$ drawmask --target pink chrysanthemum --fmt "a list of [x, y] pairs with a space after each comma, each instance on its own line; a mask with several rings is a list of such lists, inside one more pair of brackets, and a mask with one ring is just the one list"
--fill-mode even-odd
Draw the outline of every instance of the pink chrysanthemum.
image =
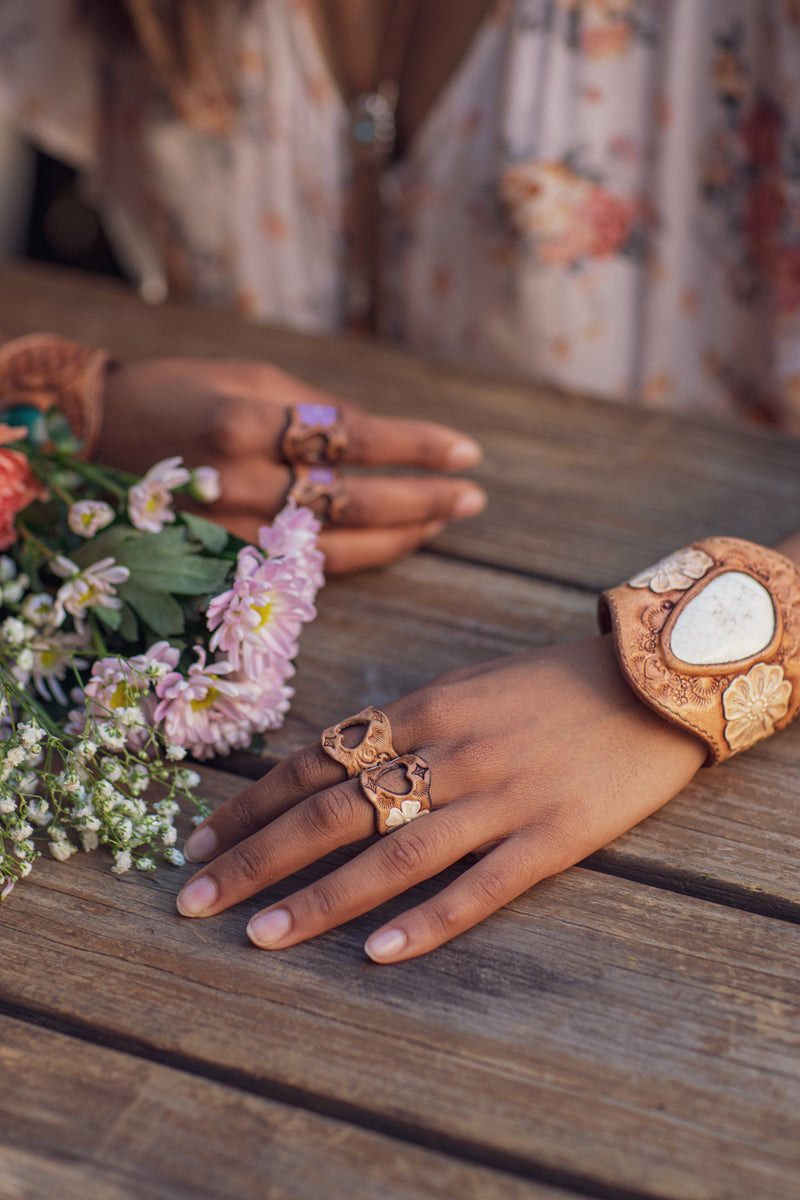
[[305, 583], [292, 562], [284, 559], [267, 559], [254, 547], [245, 547], [239, 554], [236, 574], [232, 588], [211, 600], [207, 613], [207, 626], [212, 633], [210, 650], [220, 649], [225, 654], [235, 670], [244, 672], [248, 679], [256, 679], [269, 669], [288, 662], [297, 653], [297, 640], [302, 624], [317, 615], [313, 603], [304, 595]]
[[154, 723], [156, 703], [151, 691], [151, 683], [175, 670], [179, 659], [179, 651], [164, 640], [150, 647], [145, 653], [126, 659], [121, 656], [109, 656], [98, 660], [93, 664], [90, 678], [83, 693], [84, 707], [70, 711], [68, 732], [83, 733], [87, 716], [101, 721], [113, 718], [117, 709], [139, 708], [141, 715], [141, 722], [126, 727], [126, 744], [132, 751], [142, 748]]
[[271, 558], [282, 558], [293, 563], [300, 578], [306, 581], [301, 593], [306, 600], [313, 601], [316, 591], [324, 584], [324, 555], [317, 548], [317, 539], [322, 525], [309, 509], [297, 505], [292, 497], [270, 525], [262, 526], [259, 531], [259, 546]]
[[155, 713], [156, 722], [163, 722], [163, 731], [169, 744], [186, 747], [196, 758], [207, 758], [214, 754], [225, 755], [233, 749], [247, 746], [252, 737], [253, 729], [251, 718], [253, 684], [247, 681], [235, 681], [228, 678], [233, 668], [229, 662], [217, 661], [206, 665], [205, 649], [196, 647], [198, 661], [189, 668], [186, 677], [179, 672], [168, 673], [155, 687], [160, 700]]

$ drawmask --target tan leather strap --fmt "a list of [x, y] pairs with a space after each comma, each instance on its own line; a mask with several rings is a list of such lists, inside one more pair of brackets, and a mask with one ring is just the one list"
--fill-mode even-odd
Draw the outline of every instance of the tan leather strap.
[[100, 432], [102, 411], [101, 404], [105, 373], [111, 358], [105, 350], [87, 346], [51, 333], [36, 333], [19, 338], [0, 346], [0, 409], [7, 409], [17, 405], [33, 407], [44, 413], [54, 405], [62, 412], [74, 434], [81, 443], [81, 454], [89, 457]]

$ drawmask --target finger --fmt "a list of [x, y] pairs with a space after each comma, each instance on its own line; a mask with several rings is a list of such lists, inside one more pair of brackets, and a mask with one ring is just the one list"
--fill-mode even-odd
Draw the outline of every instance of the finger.
[[365, 530], [335, 529], [323, 532], [319, 538], [318, 544], [325, 556], [325, 575], [330, 577], [383, 566], [404, 557], [439, 534], [445, 526], [443, 521], [434, 521], [421, 525], [397, 526], [385, 529]]
[[491, 814], [474, 803], [462, 801], [416, 819], [372, 845], [348, 863], [307, 887], [255, 915], [248, 924], [248, 937], [261, 948], [283, 948], [317, 935], [381, 904], [403, 891], [437, 874], [463, 857], [492, 827]]
[[[385, 529], [363, 530], [336, 529], [325, 531], [319, 535], [318, 546], [325, 556], [325, 576], [330, 577], [380, 567], [406, 556], [439, 534], [445, 526], [445, 521], [432, 521], [423, 525], [397, 526]], [[243, 541], [257, 545], [259, 530], [263, 522], [256, 517], [223, 511], [215, 513], [215, 520]]]
[[248, 838], [298, 802], [343, 780], [344, 768], [322, 750], [318, 741], [305, 747], [284, 759], [262, 777], [229, 799], [196, 828], [188, 838], [184, 848], [184, 856], [191, 862], [206, 862]]
[[392, 465], [424, 467], [432, 470], [461, 471], [475, 466], [482, 458], [482, 449], [472, 438], [438, 423], [376, 416], [365, 412], [356, 406], [340, 402], [340, 409], [347, 434], [348, 446], [345, 462], [368, 466]]
[[[284, 759], [262, 777], [229, 799], [196, 828], [186, 842], [184, 853], [189, 861], [205, 863], [255, 834], [299, 802], [343, 782], [345, 778], [345, 768], [323, 750], [320, 740], [306, 746]], [[413, 742], [414, 706], [406, 699], [383, 706], [383, 711], [389, 720], [394, 748], [398, 754], [406, 753]], [[368, 802], [364, 801], [367, 811], [371, 812]]]
[[365, 798], [358, 781], [353, 779], [335, 784], [283, 812], [268, 826], [221, 854], [186, 884], [178, 897], [177, 906], [182, 915], [193, 917], [212, 916], [310, 864], [342, 846], [367, 838], [375, 830], [374, 809]]
[[[486, 506], [486, 494], [477, 484], [466, 480], [420, 477], [383, 477], [351, 476], [346, 478], [346, 505], [341, 524], [348, 527], [382, 527], [425, 523], [432, 520], [462, 519], [476, 515]], [[220, 474], [221, 501], [204, 509], [205, 513], [217, 515], [236, 513], [271, 519], [284, 503], [292, 481], [289, 467], [266, 462], [263, 458], [251, 457], [243, 460], [215, 464]]]
[[547, 873], [537, 869], [529, 838], [520, 835], [508, 838], [434, 897], [378, 929], [366, 940], [365, 949], [372, 961], [382, 963], [404, 961], [427, 953], [477, 924], [525, 891]]
[[357, 405], [336, 399], [274, 369], [265, 369], [256, 376], [257, 383], [238, 381], [243, 392], [226, 400], [212, 435], [212, 442], [226, 456], [236, 457], [250, 453], [265, 453], [274, 459], [281, 459], [281, 439], [288, 423], [288, 407], [300, 403], [338, 405], [347, 438], [346, 462], [364, 465], [409, 465], [437, 470], [458, 471], [468, 469], [480, 461], [483, 452], [476, 441], [457, 431], [433, 422], [379, 417], [366, 413]]
[[486, 507], [486, 492], [470, 481], [420, 477], [381, 477], [355, 476], [346, 479], [347, 500], [342, 526], [359, 528], [380, 528], [425, 523], [435, 520], [463, 519], [477, 515]]

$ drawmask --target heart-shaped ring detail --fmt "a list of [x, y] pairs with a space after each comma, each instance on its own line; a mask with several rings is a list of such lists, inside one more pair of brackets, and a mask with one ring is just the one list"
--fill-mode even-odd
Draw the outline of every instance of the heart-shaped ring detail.
[[[381, 710], [371, 706], [357, 714], [323, 731], [321, 742], [323, 751], [344, 767], [351, 778], [379, 764], [395, 758], [396, 754], [392, 744], [391, 728], [388, 718]], [[366, 726], [362, 741], [352, 747], [345, 745], [342, 734], [344, 730], [357, 725]]]
[[[360, 776], [360, 783], [365, 795], [375, 808], [377, 829], [380, 834], [385, 834], [431, 811], [430, 786], [430, 765], [417, 754], [410, 753], [379, 764], [376, 768], [363, 771]], [[381, 786], [381, 779], [398, 767], [404, 768], [410, 790], [401, 794], [389, 790]]]

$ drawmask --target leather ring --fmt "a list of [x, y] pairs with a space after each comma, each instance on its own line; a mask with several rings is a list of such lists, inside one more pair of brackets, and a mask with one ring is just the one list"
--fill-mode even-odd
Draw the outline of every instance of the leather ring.
[[342, 521], [347, 505], [346, 485], [341, 474], [336, 468], [325, 465], [315, 466], [297, 462], [292, 468], [292, 482], [286, 498], [293, 498], [299, 505], [309, 508], [324, 524], [335, 525]]
[[339, 408], [334, 404], [311, 403], [298, 403], [288, 409], [287, 426], [282, 436], [280, 449], [284, 460], [290, 464], [304, 463], [308, 465], [323, 464], [332, 465], [342, 460], [346, 454], [348, 439]]
[[[390, 723], [385, 714], [377, 708], [371, 706], [325, 730], [322, 735], [321, 742], [324, 752], [343, 766], [351, 778], [380, 763], [397, 758], [393, 747]], [[343, 731], [356, 726], [364, 726], [363, 738], [355, 745], [349, 748], [344, 742]]]
[[[329, 728], [322, 733], [321, 744], [324, 752], [345, 768], [349, 777], [358, 776], [365, 797], [375, 809], [377, 833], [385, 834], [431, 811], [430, 766], [421, 756], [412, 753], [398, 756], [393, 746], [390, 723], [385, 713], [371, 706]], [[399, 794], [383, 786], [382, 779], [398, 768], [404, 769], [409, 790]], [[350, 748], [345, 744], [344, 731], [362, 725], [365, 730], [360, 741]]]
[[[383, 835], [431, 811], [430, 784], [431, 769], [427, 761], [418, 755], [411, 753], [378, 764], [372, 768], [362, 771], [359, 778], [363, 792], [375, 809], [377, 832]], [[410, 788], [407, 792], [397, 793], [382, 786], [381, 779], [398, 768], [403, 768]]]

